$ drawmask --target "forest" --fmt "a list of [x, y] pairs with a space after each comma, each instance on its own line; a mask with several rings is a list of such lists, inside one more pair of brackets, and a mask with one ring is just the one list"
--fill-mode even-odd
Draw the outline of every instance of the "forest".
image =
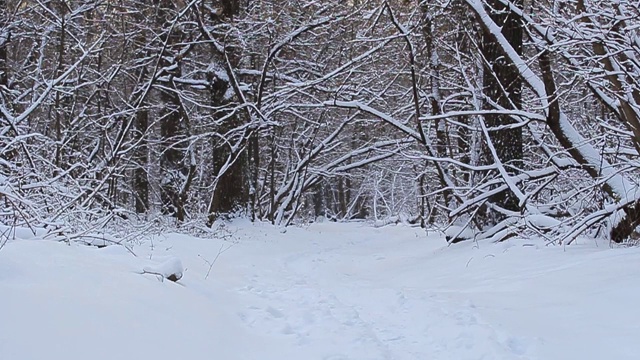
[[402, 222], [447, 230], [449, 243], [471, 238], [499, 241], [518, 235], [543, 236], [549, 243], [568, 244], [584, 234], [621, 243], [637, 237], [636, 228], [640, 223], [640, 70], [639, 3], [634, 1], [557, 0], [0, 0], [0, 220], [4, 225], [48, 229], [55, 236], [71, 239], [98, 229], [150, 222], [161, 218], [175, 226], [210, 226], [218, 219], [244, 217], [282, 227], [301, 222], [367, 220], [385, 223]]
[[640, 188], [640, 1], [622, 0], [0, 0], [0, 360], [201, 360], [568, 360], [639, 360]]

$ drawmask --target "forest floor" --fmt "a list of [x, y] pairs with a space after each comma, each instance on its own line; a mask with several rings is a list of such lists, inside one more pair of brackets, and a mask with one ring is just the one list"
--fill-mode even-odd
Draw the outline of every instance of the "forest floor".
[[[236, 221], [226, 227], [233, 235], [223, 240], [202, 239], [170, 233], [133, 246], [133, 254], [120, 245], [100, 248], [43, 241], [11, 240], [0, 252], [0, 360], [91, 360], [164, 359], [337, 360], [414, 359], [418, 360], [513, 359], [638, 359], [640, 326], [640, 248], [612, 248], [606, 241], [582, 240], [568, 247], [546, 246], [543, 240], [512, 240], [502, 243], [460, 243], [448, 247], [440, 235], [401, 225], [376, 228], [364, 223], [341, 224], [329, 223], [289, 228], [283, 233], [268, 225]], [[184, 266], [184, 276], [177, 284], [142, 271], [171, 257], [178, 257]]]

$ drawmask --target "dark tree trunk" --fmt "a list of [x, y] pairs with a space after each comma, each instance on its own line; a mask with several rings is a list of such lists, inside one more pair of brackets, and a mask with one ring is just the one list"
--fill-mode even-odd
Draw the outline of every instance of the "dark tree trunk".
[[[0, 94], [4, 92], [4, 89], [8, 86], [7, 47], [10, 37], [10, 30], [8, 30], [8, 16], [7, 11], [6, 0], [0, 0], [0, 88]], [[2, 114], [0, 114], [0, 119], [2, 119]]]
[[[248, 189], [253, 186], [252, 192], [256, 193], [259, 155], [258, 150], [258, 137], [249, 131], [241, 141], [246, 142], [247, 152], [244, 146], [234, 153], [229, 141], [222, 141], [218, 140], [213, 144], [214, 148], [212, 163], [214, 175], [218, 177], [216, 186], [209, 205], [209, 226], [220, 215], [234, 212], [247, 206], [250, 195]], [[232, 85], [229, 81], [218, 78], [215, 74], [211, 73], [209, 78], [211, 93], [211, 102], [213, 107], [220, 108], [229, 104], [229, 100], [224, 96]], [[220, 62], [225, 63], [224, 57], [228, 58], [232, 71], [238, 64], [240, 60], [240, 50], [227, 42], [224, 54], [217, 54]], [[238, 127], [245, 121], [250, 121], [250, 118], [242, 118], [248, 114], [236, 114], [228, 119], [216, 130], [220, 134], [225, 134], [230, 130]], [[237, 0], [221, 0], [223, 19], [217, 19], [221, 21], [231, 21], [232, 16], [238, 14], [240, 6]], [[228, 111], [216, 111], [213, 117], [223, 117], [228, 115]], [[234, 161], [228, 169], [223, 168], [228, 158]], [[251, 198], [253, 204], [256, 198]]]
[[183, 120], [180, 110], [176, 105], [177, 100], [177, 95], [167, 90], [161, 90], [161, 100], [163, 104], [163, 109], [159, 115], [162, 119], [160, 126], [160, 132], [163, 146], [163, 150], [160, 160], [160, 168], [162, 173], [161, 190], [162, 212], [166, 214], [172, 214], [178, 217], [178, 212], [182, 207], [179, 196], [179, 188], [183, 177], [186, 176], [186, 169], [184, 165], [184, 152], [181, 145], [175, 145], [178, 136], [182, 133], [181, 124]]
[[[0, 106], [2, 106], [9, 110], [12, 106], [8, 91], [9, 82], [8, 67], [8, 50], [7, 50], [11, 35], [11, 31], [9, 28], [8, 12], [6, 0], [0, 0]], [[0, 154], [0, 159], [7, 161], [8, 163], [14, 160], [16, 153], [14, 148], [4, 150]], [[0, 127], [4, 128], [9, 126], [9, 123], [2, 113], [0, 113]], [[10, 140], [3, 137], [0, 142], [3, 148]], [[18, 135], [13, 131], [9, 131], [6, 135]]]
[[269, 169], [269, 210], [268, 219], [272, 224], [276, 224], [275, 223], [274, 215], [276, 210], [275, 207], [275, 174], [277, 157], [276, 136], [275, 129], [272, 129], [270, 143], [271, 141], [271, 149]]
[[425, 181], [426, 174], [422, 170], [418, 178], [418, 193], [419, 197], [418, 202], [418, 214], [421, 228], [426, 228], [425, 209], [427, 198], [426, 200]]
[[176, 216], [179, 221], [184, 220], [184, 199], [181, 195], [181, 188], [187, 177], [189, 170], [185, 162], [186, 152], [184, 143], [178, 141], [183, 140], [185, 133], [185, 115], [182, 108], [178, 91], [172, 79], [181, 75], [181, 70], [177, 58], [173, 53], [175, 51], [174, 47], [182, 40], [178, 29], [171, 26], [172, 16], [175, 5], [172, 0], [162, 0], [158, 6], [157, 19], [159, 27], [166, 31], [161, 37], [162, 42], [167, 44], [165, 53], [161, 54], [160, 68], [169, 69], [173, 65], [177, 65], [168, 73], [164, 73], [169, 79], [159, 91], [162, 107], [158, 115], [160, 120], [160, 134], [163, 147], [160, 159], [160, 169], [161, 173], [160, 194], [162, 206], [162, 213]]
[[313, 200], [314, 214], [315, 218], [326, 215], [326, 209], [324, 195], [323, 186], [322, 181], [314, 186]]
[[337, 186], [338, 194], [339, 218], [340, 217], [345, 217], [347, 212], [347, 204], [345, 187], [343, 178], [339, 178]]
[[134, 189], [136, 198], [135, 203], [136, 213], [145, 213], [149, 208], [149, 182], [147, 172], [148, 159], [146, 134], [148, 126], [148, 109], [138, 109], [135, 121], [135, 136], [139, 143], [136, 149], [135, 159], [136, 163], [136, 167], [134, 170]]
[[[147, 133], [149, 125], [149, 111], [145, 106], [145, 102], [143, 98], [144, 87], [148, 76], [148, 71], [146, 67], [142, 67], [139, 72], [136, 91], [133, 95], [134, 102], [137, 106], [134, 124], [134, 138], [138, 144], [135, 151], [134, 158], [135, 164], [133, 185], [135, 196], [135, 208], [137, 213], [146, 213], [149, 209], [149, 181], [147, 172], [149, 160], [148, 152]], [[142, 29], [135, 44], [139, 51], [140, 56], [145, 56], [148, 51], [145, 47], [147, 42], [146, 30]], [[134, 18], [142, 25], [145, 21], [145, 17], [141, 8]]]
[[[9, 102], [7, 98], [8, 82], [8, 53], [7, 49], [10, 38], [10, 31], [8, 22], [9, 20], [7, 10], [6, 0], [0, 0], [0, 104], [6, 107], [9, 107]], [[3, 126], [8, 125], [2, 113], [0, 113], [0, 125]], [[3, 152], [0, 156], [6, 156]]]
[[[214, 173], [218, 178], [216, 186], [209, 207], [209, 223], [211, 224], [219, 215], [226, 214], [236, 211], [246, 205], [248, 196], [245, 169], [247, 165], [247, 152], [243, 150], [239, 153], [234, 153], [229, 141], [223, 141], [216, 139], [213, 145], [214, 149], [212, 162]], [[210, 74], [211, 98], [212, 106], [219, 108], [228, 104], [225, 94], [230, 84], [227, 82], [217, 78], [214, 74]], [[241, 120], [240, 115], [236, 114], [225, 121], [216, 131], [220, 134], [224, 134], [241, 124]], [[216, 111], [213, 117], [223, 117], [229, 114], [225, 111]], [[225, 169], [225, 164], [230, 157], [234, 161], [232, 165]]]
[[[482, 53], [487, 62], [487, 67], [484, 72], [483, 80], [484, 84], [484, 94], [490, 99], [506, 109], [520, 109], [522, 104], [522, 82], [518, 69], [505, 57], [501, 47], [490, 34], [485, 34], [483, 39]], [[495, 148], [499, 159], [509, 173], [516, 173], [521, 166], [523, 155], [523, 141], [521, 128], [489, 131], [489, 136]], [[523, 28], [521, 18], [511, 11], [499, 0], [486, 0], [487, 10], [498, 26], [502, 27], [502, 33], [518, 54], [522, 54], [523, 44]], [[512, 211], [519, 211], [518, 200], [510, 191], [504, 191], [493, 196], [491, 200], [497, 205]], [[488, 128], [494, 128], [498, 126], [511, 124], [515, 122], [507, 115], [498, 115], [490, 114], [483, 117]], [[516, 0], [512, 2], [517, 6], [522, 7], [522, 0]], [[485, 156], [490, 162], [491, 156], [486, 150]], [[489, 104], [485, 104], [486, 109], [494, 108]]]
[[[225, 143], [217, 145], [213, 155], [213, 159], [212, 163], [215, 173], [219, 177], [212, 200], [209, 207], [209, 226], [219, 216], [223, 214], [229, 214], [240, 209], [246, 205], [247, 201], [246, 181], [244, 171], [247, 161], [245, 152], [238, 154], [233, 154], [229, 145]], [[230, 157], [238, 156], [234, 163], [225, 171], [223, 167], [226, 161]], [[221, 170], [225, 173], [220, 174]]]
[[[470, 164], [470, 156], [469, 156], [471, 147], [470, 144], [472, 135], [468, 128], [464, 126], [459, 126], [457, 129], [457, 151], [460, 156], [460, 161], [466, 164]], [[461, 177], [464, 182], [468, 183], [471, 177], [469, 171], [463, 169]], [[468, 117], [464, 116], [460, 116], [457, 121], [461, 124], [469, 125], [469, 121]]]
[[[68, 95], [56, 90], [54, 104], [54, 128], [56, 143], [55, 159], [54, 162], [57, 168], [63, 167], [63, 147], [62, 149], [64, 125], [63, 122], [69, 119], [68, 108]], [[56, 76], [62, 75], [65, 69], [65, 51], [67, 24], [66, 25], [67, 4], [61, 0], [58, 0], [55, 4], [56, 15], [61, 19], [60, 24], [57, 51], [58, 60], [57, 58]]]
[[256, 217], [258, 192], [258, 181], [260, 161], [260, 153], [259, 140], [258, 135], [255, 133], [250, 136], [249, 141], [249, 160], [250, 192], [249, 190], [251, 221], [255, 221]]

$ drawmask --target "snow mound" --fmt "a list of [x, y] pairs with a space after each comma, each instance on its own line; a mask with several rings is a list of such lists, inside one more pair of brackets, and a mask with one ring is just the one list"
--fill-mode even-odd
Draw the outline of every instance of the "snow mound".
[[525, 219], [527, 223], [536, 228], [542, 230], [553, 230], [561, 226], [562, 222], [554, 218], [545, 215], [537, 214], [528, 215]]
[[149, 359], [161, 360], [218, 358], [223, 359], [260, 359], [260, 353], [271, 346], [238, 325], [230, 305], [237, 301], [229, 295], [222, 298], [205, 295], [197, 289], [205, 289], [205, 282], [192, 279], [183, 286], [175, 286], [173, 282], [159, 282], [155, 278], [138, 275], [146, 259], [134, 256], [121, 246], [99, 248], [82, 245], [47, 241], [15, 241], [7, 244], [0, 252], [0, 360], [119, 360]]
[[447, 241], [451, 241], [455, 242], [464, 240], [473, 239], [475, 235], [473, 230], [467, 226], [465, 227], [457, 225], [450, 225], [445, 231], [445, 236]]
[[31, 228], [27, 227], [9, 226], [0, 224], [0, 240], [9, 239], [31, 240], [41, 238], [47, 234], [47, 229], [38, 227], [33, 227]]
[[183, 278], [184, 268], [181, 261], [176, 257], [170, 257], [167, 259], [160, 263], [152, 265], [145, 266], [143, 269], [143, 273], [156, 275], [161, 276], [166, 279], [176, 282]]

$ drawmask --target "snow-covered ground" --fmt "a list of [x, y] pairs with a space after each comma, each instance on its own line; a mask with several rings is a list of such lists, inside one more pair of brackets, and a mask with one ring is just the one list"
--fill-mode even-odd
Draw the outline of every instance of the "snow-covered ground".
[[[284, 234], [268, 225], [239, 221], [229, 226], [234, 239], [216, 240], [169, 234], [134, 247], [135, 256], [119, 245], [101, 248], [33, 240], [11, 241], [0, 252], [0, 360], [245, 359], [267, 360], [302, 359], [352, 360], [395, 359], [448, 360], [481, 359], [640, 359], [640, 306], [640, 248], [612, 248], [606, 243], [583, 241], [566, 248], [544, 246], [543, 242], [513, 240], [499, 244], [460, 243], [447, 248], [443, 237], [405, 226], [371, 227], [365, 224], [315, 224], [307, 228], [289, 228]], [[153, 274], [180, 269], [180, 262], [184, 267], [184, 277], [176, 284]]]

